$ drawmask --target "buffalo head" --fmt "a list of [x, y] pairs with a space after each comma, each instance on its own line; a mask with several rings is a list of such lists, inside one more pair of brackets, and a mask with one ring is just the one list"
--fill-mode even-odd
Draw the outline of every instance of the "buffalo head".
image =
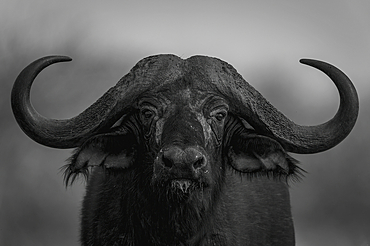
[[[295, 124], [276, 109], [242, 78], [232, 66], [218, 59], [202, 56], [194, 56], [185, 60], [173, 55], [158, 55], [143, 59], [125, 76], [96, 102], [78, 116], [67, 120], [47, 119], [37, 113], [30, 103], [29, 97], [31, 84], [40, 71], [53, 63], [69, 61], [69, 57], [55, 56], [41, 58], [25, 68], [16, 80], [12, 93], [12, 108], [18, 123], [28, 136], [41, 144], [56, 148], [77, 148], [66, 168], [66, 183], [72, 182], [79, 174], [87, 176], [93, 168], [84, 202], [82, 240], [87, 245], [93, 242], [112, 244], [117, 243], [132, 245], [141, 243], [157, 245], [197, 245], [205, 242], [232, 245], [247, 245], [240, 239], [231, 239], [225, 233], [233, 222], [228, 222], [226, 226], [214, 225], [215, 221], [228, 220], [221, 212], [227, 208], [236, 209], [225, 197], [230, 173], [244, 177], [253, 184], [255, 178], [266, 177], [281, 181], [300, 173], [296, 163], [286, 152], [303, 153], [317, 153], [331, 148], [343, 140], [354, 126], [358, 112], [358, 100], [355, 88], [345, 74], [333, 66], [324, 62], [305, 59], [300, 61], [324, 72], [333, 80], [340, 93], [340, 106], [336, 115], [326, 123], [315, 126], [303, 126]], [[244, 184], [246, 192], [258, 193], [258, 189]], [[278, 188], [271, 197], [279, 195], [284, 188]], [[263, 207], [269, 202], [265, 202], [255, 206]], [[281, 222], [290, 227], [291, 222]], [[284, 220], [289, 221], [289, 213]], [[248, 237], [242, 234], [240, 238]]]

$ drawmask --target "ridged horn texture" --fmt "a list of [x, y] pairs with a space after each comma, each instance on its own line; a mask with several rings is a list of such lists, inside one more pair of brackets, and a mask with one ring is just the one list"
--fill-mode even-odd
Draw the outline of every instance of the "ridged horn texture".
[[134, 68], [96, 102], [76, 117], [65, 120], [48, 119], [38, 114], [30, 103], [30, 90], [34, 79], [43, 69], [52, 64], [72, 60], [68, 57], [62, 56], [51, 56], [42, 58], [32, 63], [23, 70], [16, 80], [12, 92], [12, 108], [18, 123], [25, 133], [38, 143], [55, 148], [71, 148], [79, 146], [88, 138], [109, 128], [123, 115], [131, 110], [139, 96], [146, 94], [155, 96], [164, 91], [170, 91], [189, 86], [195, 90], [205, 91], [210, 94], [223, 96], [229, 103], [231, 113], [245, 119], [259, 132], [275, 139], [281, 143], [287, 151], [298, 153], [316, 153], [332, 148], [344, 139], [352, 129], [357, 119], [359, 103], [356, 91], [349, 78], [337, 68], [327, 63], [315, 60], [305, 59], [301, 60], [302, 63], [316, 68], [327, 74], [333, 81], [337, 87], [340, 95], [340, 104], [339, 109], [334, 118], [323, 124], [315, 126], [302, 126], [294, 123], [276, 109], [257, 91], [239, 75], [232, 66], [219, 59], [202, 56], [194, 56], [185, 60], [173, 55], [158, 55], [145, 58], [136, 64]]
[[[49, 56], [38, 59], [26, 67], [19, 75], [16, 80], [12, 90], [11, 99], [12, 110], [17, 121], [22, 130], [33, 140], [43, 145], [55, 148], [73, 148], [79, 146], [89, 137], [108, 128], [115, 123], [122, 114], [119, 114], [128, 108], [124, 105], [131, 105], [130, 99], [135, 97], [134, 86], [126, 91], [124, 86], [119, 88], [112, 88], [93, 104], [79, 115], [70, 119], [63, 120], [53, 119], [49, 119], [42, 116], [34, 109], [30, 101], [30, 90], [33, 82], [36, 77], [44, 68], [55, 63], [71, 61], [71, 58], [64, 56]], [[127, 97], [125, 93], [132, 93], [131, 97]]]
[[322, 152], [335, 146], [347, 137], [354, 126], [358, 115], [359, 107], [359, 101], [355, 87], [347, 76], [337, 68], [330, 64], [321, 61], [309, 59], [301, 59], [301, 63], [317, 68], [329, 76], [336, 86], [339, 92], [340, 98], [340, 105], [338, 110], [334, 117], [325, 123], [314, 126], [304, 126], [294, 123], [274, 107], [254, 89], [249, 85], [240, 86], [242, 83], [235, 83], [236, 87], [233, 91], [232, 97], [240, 99], [234, 102], [234, 108], [238, 115], [248, 121], [258, 131], [275, 139], [281, 143], [287, 151], [295, 153], [305, 154]]

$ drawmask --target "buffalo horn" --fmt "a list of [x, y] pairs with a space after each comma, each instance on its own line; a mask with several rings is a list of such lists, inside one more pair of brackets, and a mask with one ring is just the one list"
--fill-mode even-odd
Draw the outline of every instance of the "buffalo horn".
[[[330, 77], [338, 89], [340, 97], [340, 103], [338, 111], [332, 119], [322, 124], [314, 126], [304, 126], [294, 123], [281, 113], [256, 91], [253, 92], [254, 96], [247, 101], [241, 102], [245, 112], [240, 112], [240, 116], [248, 121], [252, 126], [279, 141], [284, 147], [289, 152], [305, 154], [322, 152], [335, 146], [343, 140], [350, 132], [354, 126], [358, 115], [359, 107], [359, 102], [356, 90], [349, 78], [341, 71], [332, 65], [321, 61], [309, 59], [303, 59], [299, 62], [320, 70]], [[247, 92], [242, 90], [236, 93], [238, 98], [243, 98], [245, 94], [250, 94], [251, 88], [246, 88]]]
[[119, 114], [118, 109], [121, 112], [125, 110], [124, 106], [127, 101], [121, 101], [124, 104], [119, 106], [117, 98], [125, 93], [112, 89], [106, 93], [96, 102], [87, 109], [77, 116], [70, 119], [60, 120], [46, 118], [39, 114], [33, 107], [30, 101], [30, 91], [32, 83], [38, 74], [45, 68], [55, 63], [71, 61], [72, 59], [66, 56], [49, 56], [38, 59], [29, 65], [20, 73], [15, 82], [12, 90], [11, 99], [12, 110], [19, 125], [24, 132], [33, 140], [43, 145], [55, 148], [71, 148], [79, 146], [87, 137], [91, 136], [95, 133], [110, 127], [123, 114]]

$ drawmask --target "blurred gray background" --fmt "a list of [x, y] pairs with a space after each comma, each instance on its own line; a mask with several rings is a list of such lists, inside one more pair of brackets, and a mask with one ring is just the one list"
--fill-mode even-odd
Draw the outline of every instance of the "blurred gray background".
[[297, 246], [352, 245], [361, 246], [370, 245], [370, 128], [370, 0], [322, 0], [300, 1], [293, 0], [235, 1], [81, 1], [63, 0], [31, 1], [1, 0], [0, 5], [0, 130], [0, 245], [78, 245], [79, 221], [79, 211], [84, 192], [84, 182], [76, 182], [72, 187], [64, 188], [61, 169], [72, 150], [60, 150], [44, 147], [30, 140], [17, 126], [10, 109], [10, 93], [13, 82], [21, 69], [34, 60], [45, 55], [58, 54], [71, 56], [75, 61], [51, 66], [39, 75], [32, 90], [32, 100], [36, 109], [45, 116], [55, 118], [69, 118], [75, 116], [91, 104], [124, 75], [143, 57], [160, 53], [173, 53], [185, 58], [195, 54], [201, 54], [218, 57], [230, 63], [257, 89], [279, 109], [297, 123], [308, 125], [322, 123], [333, 116], [338, 106], [338, 95], [334, 85], [324, 74], [312, 68], [299, 64], [298, 59], [305, 57], [327, 61], [339, 67], [351, 78], [359, 92], [360, 100], [360, 113], [357, 124], [349, 137], [336, 147], [323, 153], [311, 155], [295, 155], [307, 172], [306, 177], [300, 182], [291, 184], [292, 207], [295, 223]]

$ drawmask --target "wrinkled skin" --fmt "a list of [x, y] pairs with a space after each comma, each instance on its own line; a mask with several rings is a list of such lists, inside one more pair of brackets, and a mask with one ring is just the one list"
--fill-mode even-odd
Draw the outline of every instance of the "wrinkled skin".
[[186, 83], [179, 82], [174, 92], [169, 88], [161, 88], [162, 92], [155, 97], [148, 93], [138, 99], [135, 109], [129, 114], [124, 116], [109, 132], [87, 141], [76, 153], [72, 159], [68, 175], [86, 171], [87, 166], [95, 166], [89, 181], [86, 196], [83, 205], [82, 230], [82, 241], [84, 245], [255, 245], [287, 245], [295, 243], [289, 203], [289, 196], [285, 179], [298, 170], [293, 161], [276, 141], [259, 135], [251, 128], [247, 129], [240, 119], [228, 113], [228, 102], [219, 96], [191, 89]]

